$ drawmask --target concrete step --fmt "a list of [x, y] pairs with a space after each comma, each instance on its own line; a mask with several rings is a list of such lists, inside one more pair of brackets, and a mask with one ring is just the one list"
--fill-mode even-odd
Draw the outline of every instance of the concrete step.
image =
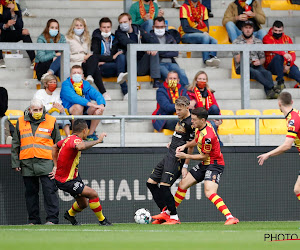
[[28, 67], [29, 68], [1, 68], [0, 71], [0, 80], [10, 80], [23, 79], [27, 79], [32, 78], [33, 74], [33, 70]]
[[[154, 130], [151, 120], [146, 120], [144, 121], [140, 120], [138, 121], [126, 121], [125, 124], [125, 131], [133, 131], [137, 133], [152, 133]], [[100, 131], [106, 131], [110, 133], [120, 133], [120, 121], [116, 119], [114, 123], [104, 123], [108, 121], [103, 120], [98, 126], [97, 130]]]

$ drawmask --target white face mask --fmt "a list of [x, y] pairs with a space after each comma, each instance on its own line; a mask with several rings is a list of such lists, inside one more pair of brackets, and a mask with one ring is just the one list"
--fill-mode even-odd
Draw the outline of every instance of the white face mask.
[[105, 32], [101, 32], [101, 36], [105, 38], [107, 38], [111, 36], [111, 31], [106, 33]]
[[74, 28], [74, 32], [77, 36], [81, 36], [83, 34], [84, 30], [85, 29], [78, 29]]
[[155, 35], [159, 36], [160, 37], [164, 36], [165, 34], [165, 29], [160, 29], [154, 28], [154, 31]]

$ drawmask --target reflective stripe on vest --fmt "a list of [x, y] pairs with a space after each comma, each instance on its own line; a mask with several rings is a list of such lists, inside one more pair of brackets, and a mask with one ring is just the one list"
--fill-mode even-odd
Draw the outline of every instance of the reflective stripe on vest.
[[21, 146], [20, 147], [20, 154], [19, 156], [20, 160], [34, 158], [34, 157], [39, 158], [52, 160], [52, 146], [54, 145], [53, 140], [51, 136], [55, 124], [56, 118], [46, 114], [45, 117], [45, 121], [41, 122], [38, 127], [35, 133], [35, 136], [33, 136], [32, 130], [30, 122], [24, 120], [24, 116], [19, 118], [19, 126]]

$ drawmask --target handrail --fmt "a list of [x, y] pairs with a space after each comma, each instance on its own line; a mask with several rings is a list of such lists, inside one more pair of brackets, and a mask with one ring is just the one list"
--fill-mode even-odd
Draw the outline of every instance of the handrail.
[[[125, 120], [173, 120], [178, 119], [177, 116], [163, 115], [154, 115], [134, 116], [130, 115], [110, 116], [85, 115], [77, 115], [71, 116], [73, 115], [67, 116], [57, 116], [56, 119], [61, 120], [83, 119], [88, 120], [94, 120], [98, 119], [105, 120], [120, 120], [120, 147], [125, 147]], [[255, 146], [260, 146], [259, 135], [259, 119], [284, 119], [284, 116], [266, 115], [210, 115], [207, 119], [255, 119]], [[21, 116], [4, 116], [1, 120], [1, 144], [5, 144], [5, 121], [9, 119], [10, 120], [16, 120]]]

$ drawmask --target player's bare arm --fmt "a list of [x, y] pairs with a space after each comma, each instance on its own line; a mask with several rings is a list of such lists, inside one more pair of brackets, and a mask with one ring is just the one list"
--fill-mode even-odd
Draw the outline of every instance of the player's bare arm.
[[53, 171], [49, 173], [49, 175], [50, 179], [54, 179], [57, 167], [57, 161], [58, 157], [59, 149], [57, 145], [58, 144], [54, 144], [52, 148], [52, 155], [54, 166], [52, 170]]
[[76, 149], [80, 151], [88, 149], [92, 147], [97, 144], [101, 143], [104, 140], [102, 139], [108, 135], [105, 133], [101, 133], [101, 134], [98, 139], [99, 140], [91, 141], [85, 141], [85, 142], [83, 141], [77, 145], [76, 144]]
[[177, 157], [181, 159], [186, 159], [197, 160], [204, 161], [208, 159], [209, 155], [210, 154], [202, 154], [204, 153], [192, 155], [193, 154], [187, 154], [183, 152], [177, 152], [176, 154], [176, 158]]
[[186, 144], [183, 145], [179, 147], [177, 147], [176, 152], [181, 152], [185, 150], [185, 148], [194, 147], [197, 145], [196, 141], [195, 140], [195, 139], [191, 141], [186, 143]]

